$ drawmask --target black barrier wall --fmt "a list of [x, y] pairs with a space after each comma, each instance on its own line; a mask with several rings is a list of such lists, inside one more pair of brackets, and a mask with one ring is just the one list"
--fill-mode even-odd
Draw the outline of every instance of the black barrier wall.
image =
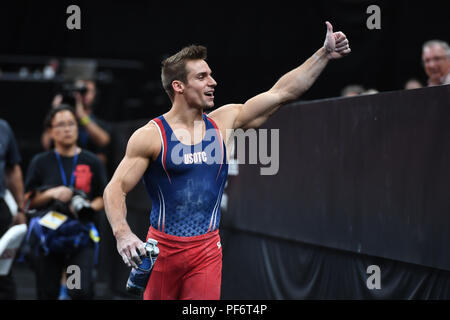
[[240, 165], [238, 177], [230, 177], [228, 190], [229, 200], [229, 211], [225, 217], [225, 225], [235, 228], [302, 242], [450, 270], [450, 257], [448, 253], [450, 218], [450, 170], [448, 166], [450, 162], [450, 85], [410, 91], [389, 92], [368, 96], [325, 100], [288, 106], [276, 114], [265, 124], [264, 128], [279, 129], [279, 172], [274, 176], [260, 176], [260, 165]]
[[[261, 166], [240, 164], [238, 176], [230, 176], [225, 192], [228, 198], [227, 207], [222, 216], [222, 244], [224, 256], [222, 299], [450, 299], [450, 257], [448, 253], [450, 218], [450, 170], [447, 165], [450, 160], [450, 103], [450, 85], [413, 90], [382, 93], [374, 95], [296, 103], [284, 107], [267, 122], [263, 128], [279, 129], [279, 170], [276, 175], [260, 176]], [[128, 219], [133, 230], [143, 234], [148, 226], [150, 205], [143, 188], [139, 187], [128, 198]], [[115, 132], [115, 144], [123, 151], [115, 152], [114, 158], [122, 158], [126, 141], [134, 129], [146, 122], [120, 125]], [[381, 289], [367, 288], [368, 267], [374, 265], [380, 268]], [[121, 290], [128, 274], [127, 268], [116, 268], [112, 275], [117, 290]], [[117, 253], [117, 264], [121, 263]]]
[[[275, 115], [265, 124], [264, 128], [279, 129], [280, 142], [279, 153], [280, 163], [279, 172], [272, 176], [262, 176], [258, 165], [239, 165], [239, 175], [229, 177], [227, 213], [223, 215], [223, 236], [224, 262], [222, 299], [450, 299], [450, 256], [448, 252], [450, 219], [450, 170], [448, 166], [450, 158], [450, 85], [410, 91], [391, 92], [374, 95], [316, 101], [289, 105]], [[367, 282], [374, 271], [367, 270], [371, 266], [379, 266], [381, 281], [380, 289], [369, 289]]]
[[[222, 233], [223, 260], [222, 299], [254, 299], [258, 300], [271, 299], [295, 300], [302, 299], [418, 299], [450, 299], [450, 272], [381, 258], [302, 243], [297, 241], [287, 240], [227, 228], [223, 228]], [[375, 272], [369, 268], [379, 267], [379, 288], [376, 287]]]

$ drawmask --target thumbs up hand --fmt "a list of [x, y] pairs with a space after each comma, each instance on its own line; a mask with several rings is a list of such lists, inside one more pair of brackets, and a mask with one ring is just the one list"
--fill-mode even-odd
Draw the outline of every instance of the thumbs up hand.
[[330, 22], [326, 21], [327, 31], [325, 40], [324, 47], [327, 52], [330, 59], [338, 59], [348, 55], [351, 51], [348, 40], [344, 33], [340, 32], [333, 32], [333, 28]]

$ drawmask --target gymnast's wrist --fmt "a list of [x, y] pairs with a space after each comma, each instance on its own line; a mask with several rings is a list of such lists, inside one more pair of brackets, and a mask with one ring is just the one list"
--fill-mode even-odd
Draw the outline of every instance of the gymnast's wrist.
[[328, 49], [324, 46], [322, 47], [316, 52], [317, 56], [321, 58], [325, 58], [329, 60], [331, 59], [330, 54], [334, 51], [328, 51]]
[[124, 223], [119, 224], [119, 225], [112, 227], [113, 234], [115, 237], [116, 238], [120, 238], [130, 233], [132, 233], [130, 228], [129, 228], [128, 224]]

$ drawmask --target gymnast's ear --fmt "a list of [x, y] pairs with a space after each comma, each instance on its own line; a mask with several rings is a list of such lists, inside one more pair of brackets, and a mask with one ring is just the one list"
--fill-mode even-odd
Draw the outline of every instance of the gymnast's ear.
[[178, 80], [174, 80], [172, 83], [172, 87], [175, 93], [182, 94], [183, 94], [185, 87], [184, 83], [183, 82]]

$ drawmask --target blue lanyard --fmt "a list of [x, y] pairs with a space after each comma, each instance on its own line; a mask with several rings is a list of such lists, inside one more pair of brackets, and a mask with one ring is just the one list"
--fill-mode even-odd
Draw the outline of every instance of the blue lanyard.
[[[56, 150], [54, 150], [59, 166], [61, 176], [63, 184], [66, 186], [68, 186], [67, 181], [65, 172], [63, 166], [61, 158], [59, 154]], [[73, 163], [71, 177], [70, 185], [69, 186], [73, 186], [74, 185], [75, 177], [75, 171], [78, 157], [78, 153], [76, 151], [73, 159]]]

